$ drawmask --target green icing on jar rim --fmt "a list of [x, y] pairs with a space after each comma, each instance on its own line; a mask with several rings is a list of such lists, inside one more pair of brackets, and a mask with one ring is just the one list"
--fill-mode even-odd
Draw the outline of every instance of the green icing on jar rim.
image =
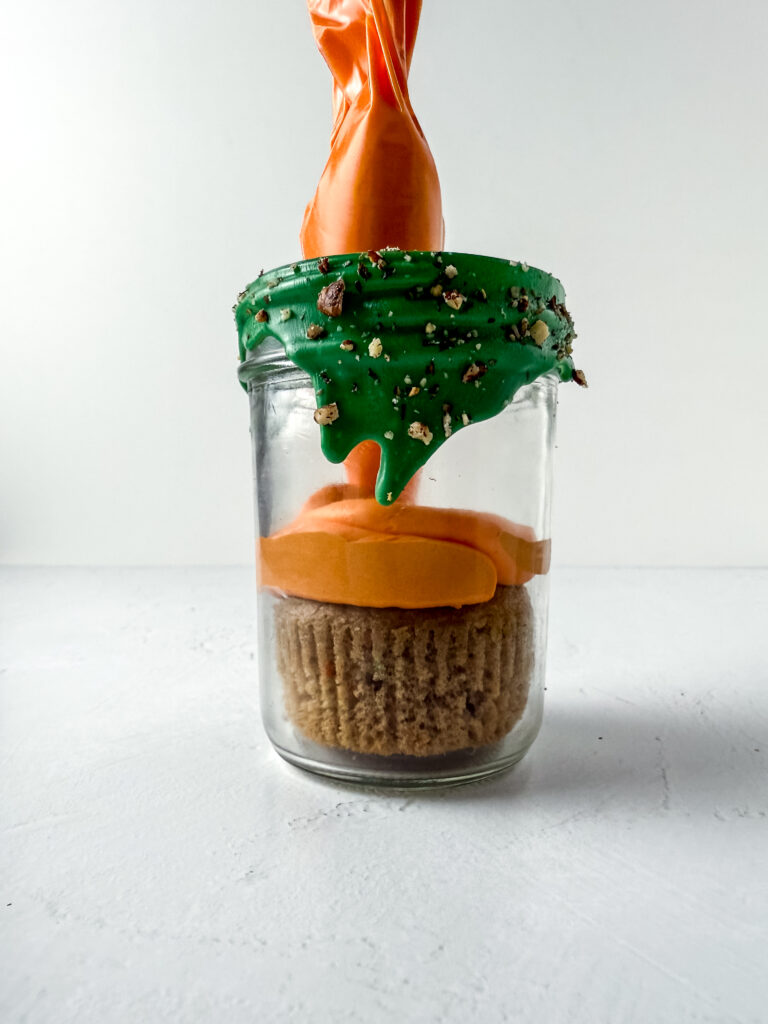
[[374, 440], [383, 452], [374, 493], [383, 506], [395, 501], [414, 474], [454, 432], [502, 412], [521, 387], [550, 372], [585, 385], [585, 377], [572, 363], [573, 322], [564, 305], [564, 288], [556, 278], [524, 263], [461, 253], [388, 250], [302, 261], [264, 273], [240, 294], [235, 312], [239, 338], [240, 380], [245, 387], [262, 372], [254, 353], [268, 338], [280, 341], [288, 358], [309, 375], [314, 385], [322, 451], [331, 462], [340, 464], [360, 441]]

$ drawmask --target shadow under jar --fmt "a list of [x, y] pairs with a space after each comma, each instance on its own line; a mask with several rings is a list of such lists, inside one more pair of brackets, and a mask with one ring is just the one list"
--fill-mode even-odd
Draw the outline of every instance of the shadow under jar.
[[[525, 756], [541, 725], [546, 649], [551, 478], [558, 376], [554, 371], [521, 388], [501, 413], [458, 432], [432, 456], [369, 537], [355, 535], [355, 519], [340, 523], [315, 511], [345, 487], [344, 467], [320, 457], [313, 413], [317, 405], [311, 379], [286, 358], [281, 345], [269, 341], [249, 360], [247, 377], [253, 446], [259, 576], [259, 677], [264, 726], [277, 752], [289, 762], [319, 774], [361, 784], [424, 787], [472, 781], [507, 769]], [[281, 541], [306, 506], [315, 510], [314, 531], [343, 535], [342, 550], [329, 546], [329, 599], [314, 600], [278, 586]], [[393, 577], [391, 593], [422, 592], [423, 574], [436, 572], [476, 598], [456, 608], [456, 600], [428, 607], [399, 607], [418, 602], [394, 600], [384, 606], [339, 600], [333, 583], [341, 575], [369, 571], [372, 564]], [[485, 574], [490, 557], [505, 569], [489, 594]], [[315, 549], [310, 539], [305, 549], [308, 565]], [[413, 559], [402, 558], [411, 537]], [[381, 527], [400, 531], [382, 539]], [[452, 542], [440, 538], [443, 525]], [[324, 565], [312, 569], [322, 577]]]

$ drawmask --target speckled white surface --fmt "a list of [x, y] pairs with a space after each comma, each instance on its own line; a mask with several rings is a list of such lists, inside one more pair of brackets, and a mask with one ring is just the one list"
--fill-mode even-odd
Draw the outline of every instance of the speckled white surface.
[[341, 788], [292, 770], [274, 755], [260, 729], [254, 679], [253, 579], [243, 570], [36, 570], [2, 572], [2, 965], [0, 1016], [4, 1024], [357, 1022], [671, 1024], [768, 1021], [768, 573], [757, 571], [562, 571], [554, 573], [549, 685], [544, 729], [528, 758], [512, 774], [464, 789], [409, 796]]

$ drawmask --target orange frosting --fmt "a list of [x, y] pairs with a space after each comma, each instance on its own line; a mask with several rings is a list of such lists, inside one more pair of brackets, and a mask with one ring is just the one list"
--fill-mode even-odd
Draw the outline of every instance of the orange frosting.
[[531, 527], [518, 525], [498, 516], [461, 510], [395, 503], [391, 506], [382, 506], [373, 498], [348, 498], [323, 505], [301, 515], [298, 520], [282, 531], [281, 535], [313, 529], [334, 531], [348, 527], [386, 535], [405, 536], [449, 542], [468, 546], [483, 553], [493, 562], [499, 583], [507, 585], [524, 584], [535, 574], [545, 573], [549, 567], [550, 541], [537, 541]]
[[427, 608], [447, 605], [455, 607], [490, 600], [495, 590], [497, 577], [494, 565], [488, 557], [472, 548], [439, 540], [389, 534], [333, 523], [325, 523], [315, 529], [305, 522], [290, 532], [281, 532], [261, 540], [261, 563], [262, 585], [276, 588], [296, 596], [327, 602], [369, 607]]
[[404, 249], [437, 250], [443, 247], [443, 224], [440, 188], [434, 161], [409, 100], [407, 80], [421, 9], [421, 0], [307, 0], [316, 42], [333, 76], [334, 119], [330, 155], [313, 198], [306, 209], [300, 237], [305, 258], [397, 246]]
[[400, 503], [381, 507], [373, 497], [361, 497], [358, 485], [330, 485], [313, 495], [295, 521], [260, 542], [261, 584], [301, 597], [360, 606], [416, 608], [471, 605], [491, 598], [498, 584], [525, 584], [535, 575], [549, 571], [550, 541], [537, 541], [532, 529], [489, 514]]

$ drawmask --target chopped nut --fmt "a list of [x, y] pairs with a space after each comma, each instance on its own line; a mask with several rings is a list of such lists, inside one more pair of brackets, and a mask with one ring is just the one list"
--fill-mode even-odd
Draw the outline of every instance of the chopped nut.
[[403, 257], [405, 261], [410, 262], [412, 261], [412, 257], [409, 253], [405, 253]]
[[373, 338], [368, 347], [368, 353], [370, 357], [377, 358], [381, 356], [383, 351], [383, 346], [380, 338]]
[[451, 290], [443, 293], [444, 300], [449, 307], [455, 310], [459, 310], [465, 301], [465, 296], [456, 290]]
[[466, 412], [462, 412], [461, 417], [463, 426], [467, 426], [471, 422], [470, 418]]
[[420, 392], [421, 388], [418, 386], [414, 386], [410, 388], [408, 393], [408, 397], [415, 397]]
[[307, 328], [306, 333], [307, 339], [314, 340], [321, 338], [326, 334], [325, 330], [320, 324], [310, 323]]
[[408, 428], [408, 433], [411, 438], [422, 441], [425, 445], [429, 445], [433, 438], [433, 434], [427, 425], [418, 421], [414, 421]]
[[520, 321], [519, 328], [523, 336], [527, 335], [529, 330], [529, 322], [527, 318], [524, 318]]
[[487, 366], [481, 362], [473, 362], [464, 372], [462, 375], [462, 382], [467, 383], [473, 382], [479, 380], [487, 371]]
[[447, 278], [452, 279], [457, 276], [458, 272], [457, 268], [454, 265], [450, 264], [445, 268], [444, 272]]
[[437, 329], [436, 325], [432, 322], [428, 322], [425, 326], [425, 333], [429, 335], [434, 334]]
[[521, 261], [520, 265], [521, 269], [523, 272], [527, 272], [529, 270], [529, 266], [525, 261]]
[[577, 369], [574, 370], [572, 375], [575, 382], [579, 385], [586, 388], [588, 385], [586, 377], [583, 371]]
[[382, 261], [381, 255], [378, 251], [374, 250], [370, 250], [366, 253], [368, 258], [372, 264], [378, 266]]
[[393, 492], [389, 491], [388, 493], [387, 491], [387, 502], [392, 502], [393, 498]]
[[541, 320], [536, 320], [530, 327], [528, 332], [538, 346], [541, 347], [544, 343], [549, 335], [549, 328], [545, 322]]
[[340, 347], [342, 350], [350, 352], [355, 350], [355, 344], [352, 340], [344, 340], [340, 343]]
[[452, 433], [451, 412], [449, 407], [444, 407], [442, 422], [445, 437], [449, 438]]
[[394, 433], [392, 430], [388, 430], [384, 432], [384, 437], [388, 440], [390, 440], [394, 439]]
[[315, 410], [313, 415], [315, 422], [322, 426], [329, 425], [339, 418], [339, 412], [337, 403], [330, 403]]
[[263, 309], [259, 309], [255, 314], [255, 320], [260, 323], [268, 322], [269, 316], [267, 310]]
[[319, 273], [325, 274], [329, 272], [330, 268], [328, 257], [324, 256], [318, 261], [317, 266]]
[[345, 284], [342, 278], [339, 279], [326, 286], [320, 291], [317, 302], [317, 309], [321, 312], [330, 317], [337, 317], [341, 315], [345, 288]]
[[292, 315], [292, 311], [288, 308], [284, 308], [280, 310], [280, 320], [284, 322], [290, 319]]
[[430, 294], [435, 297], [439, 297], [443, 294], [443, 290], [442, 285], [438, 284], [434, 284], [430, 289]]

